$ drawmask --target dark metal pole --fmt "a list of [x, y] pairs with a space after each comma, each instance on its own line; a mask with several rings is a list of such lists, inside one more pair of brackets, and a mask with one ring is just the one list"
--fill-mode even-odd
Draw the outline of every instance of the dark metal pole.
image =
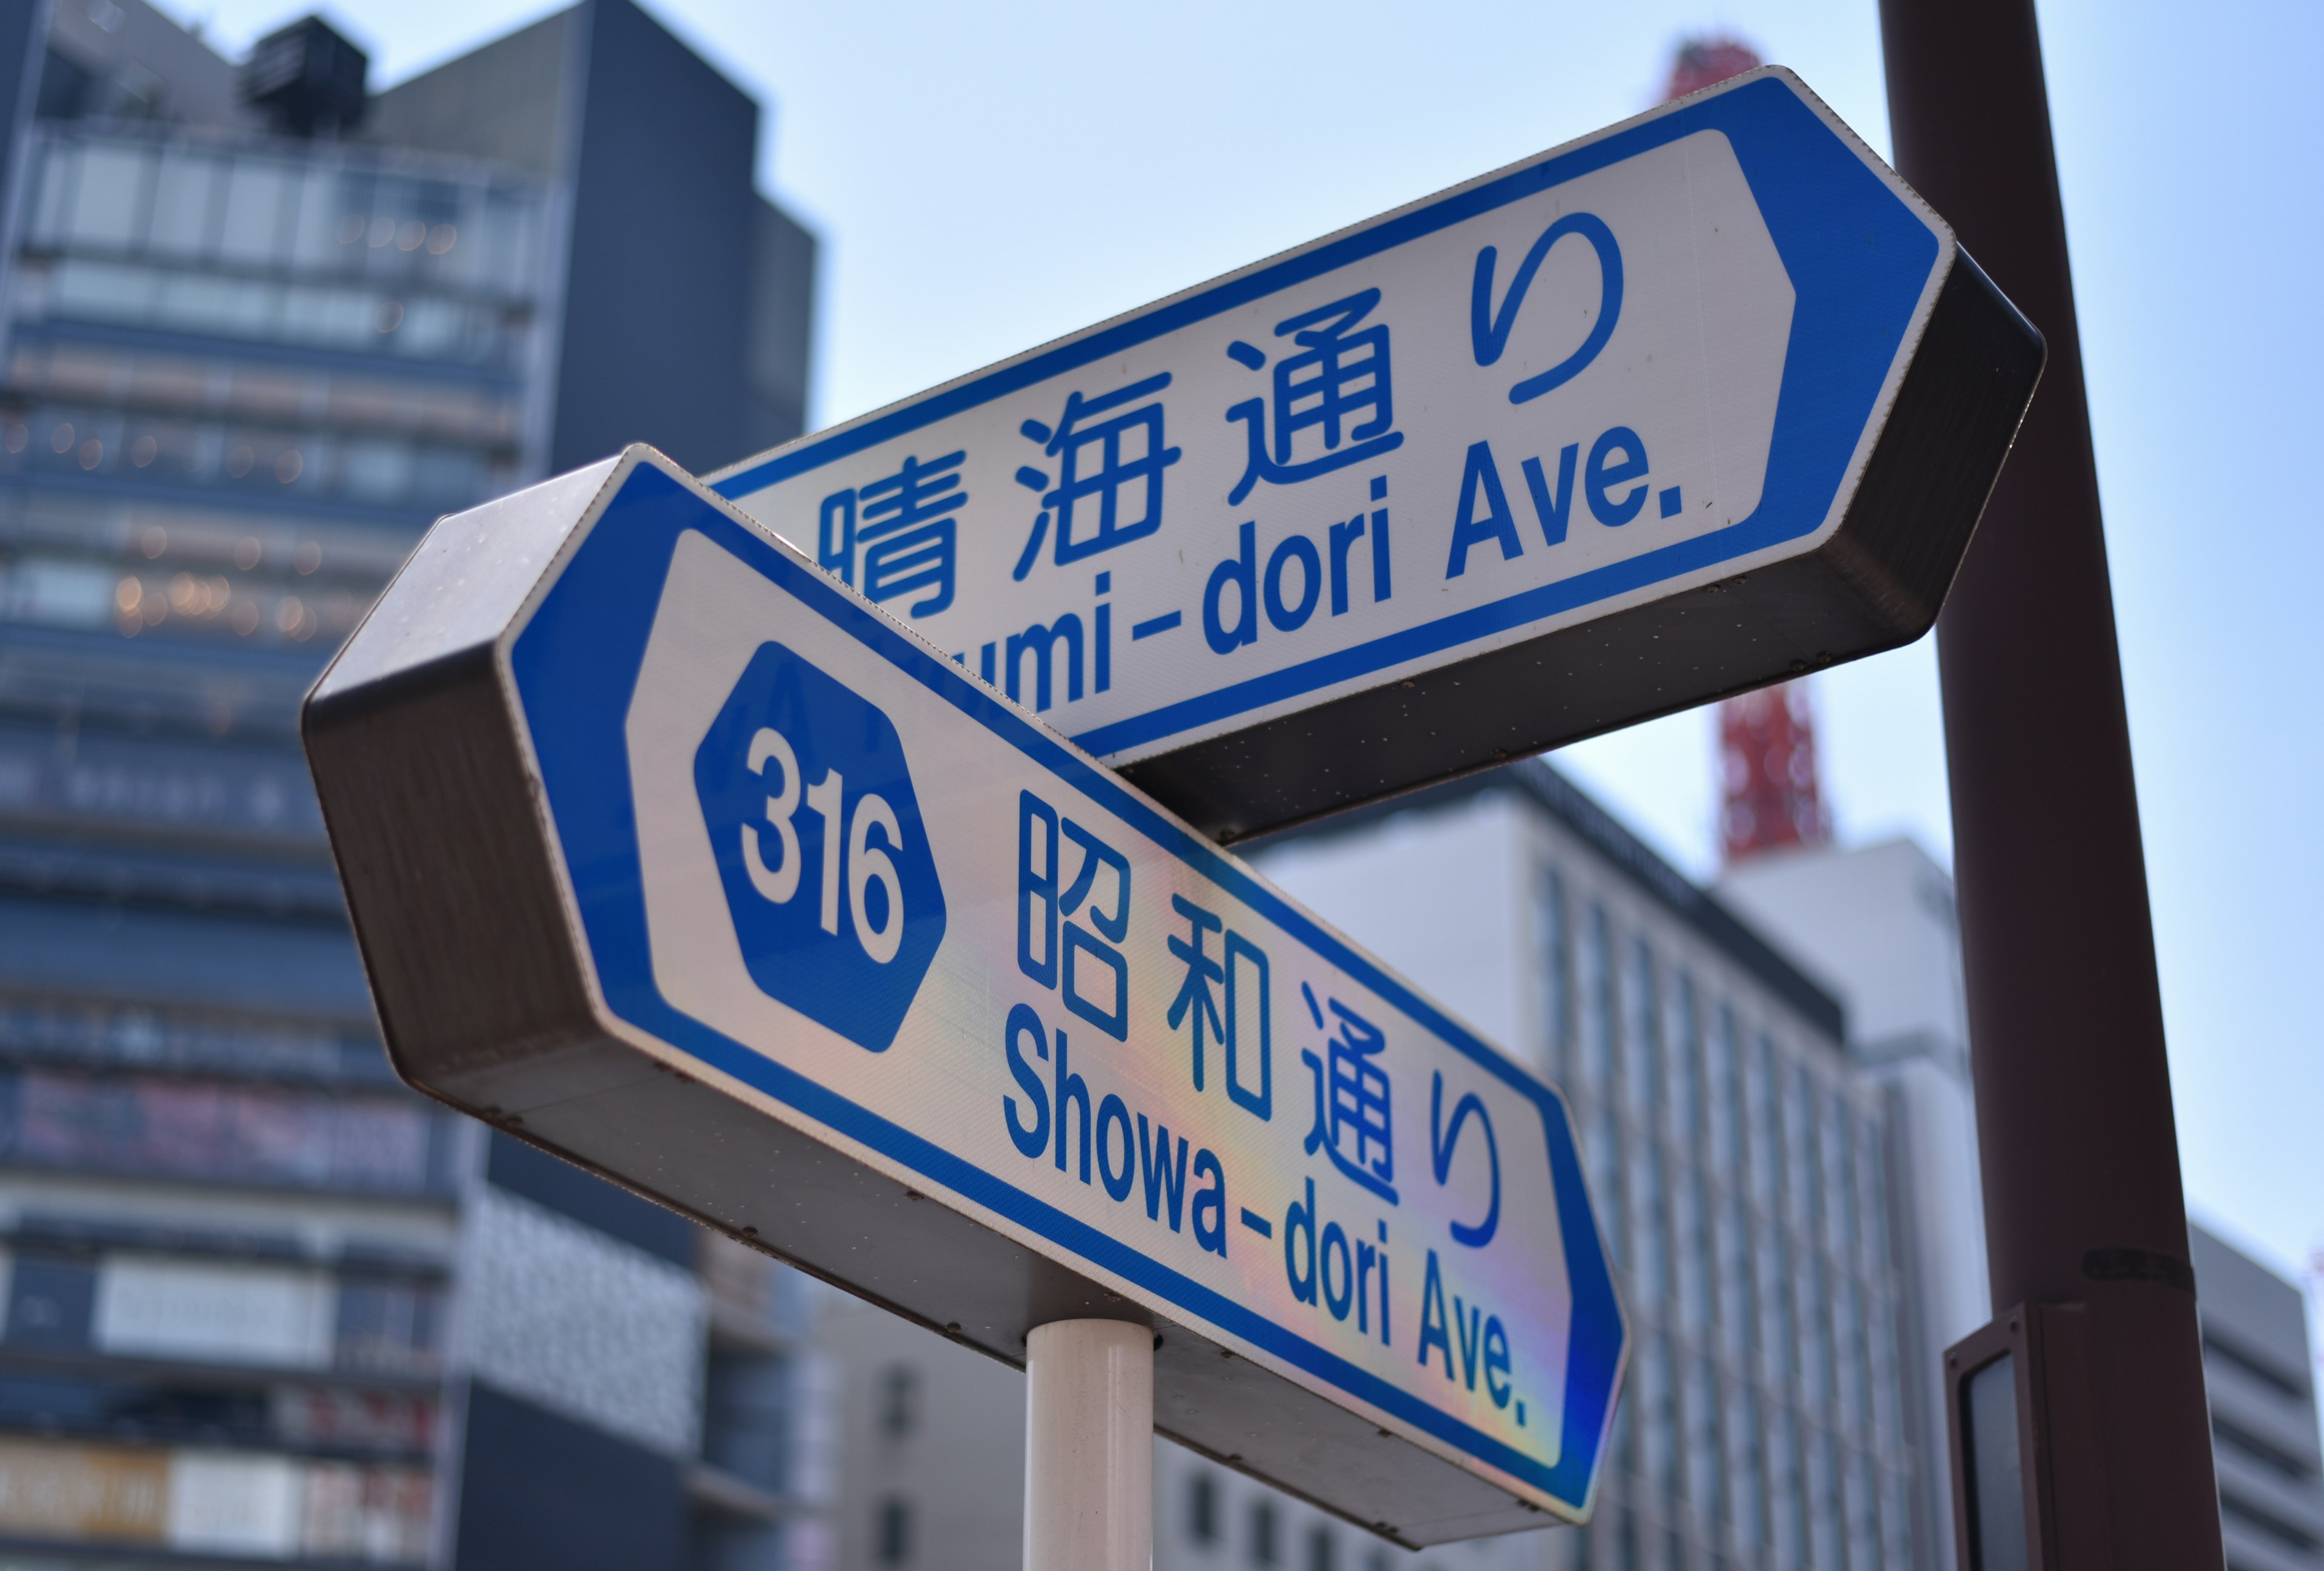
[[2215, 1571], [2223, 1555], [2143, 853], [2079, 339], [2037, 27], [2032, 0], [1880, 0], [1896, 163], [2049, 343], [2044, 377], [1939, 623], [1939, 646], [1992, 1289], [1997, 1317], [2015, 1306], [2081, 1305], [2079, 1370], [2052, 1373], [2058, 1534], [2037, 1564]]

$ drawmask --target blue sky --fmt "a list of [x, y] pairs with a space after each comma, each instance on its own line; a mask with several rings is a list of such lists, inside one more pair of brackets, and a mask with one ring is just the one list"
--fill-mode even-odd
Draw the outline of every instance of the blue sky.
[[[2324, 42], [2324, 5], [2233, 0], [2189, 10], [2147, 0], [2061, 0], [2040, 10], [2087, 355], [2190, 1207], [2290, 1275], [2324, 1247], [2324, 751], [2316, 688], [2324, 678], [2324, 501], [2301, 476], [2324, 448], [2324, 205], [2316, 199], [2324, 138], [2310, 100]], [[1888, 148], [1875, 0], [1634, 0], [1620, 5], [1184, 0], [1165, 8], [1021, 0], [1004, 7], [761, 0], [650, 0], [653, 11], [768, 106], [761, 180], [825, 239], [817, 420], [841, 420], [1636, 112], [1651, 103], [1678, 38], [1728, 31], [1795, 69], [1879, 151]], [[1945, 858], [1950, 844], [1933, 648], [1927, 642], [1819, 679], [1827, 786], [1846, 840], [1911, 834]], [[1710, 721], [1698, 713], [1566, 751], [1562, 759], [1684, 867], [1712, 871]], [[336, 0], [327, 14], [374, 51], [376, 82], [392, 82], [557, 7], [536, 0]], [[304, 8], [281, 0], [161, 0], [232, 52]]]

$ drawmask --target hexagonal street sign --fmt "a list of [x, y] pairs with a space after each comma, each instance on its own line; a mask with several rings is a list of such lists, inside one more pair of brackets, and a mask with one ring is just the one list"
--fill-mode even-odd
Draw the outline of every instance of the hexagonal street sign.
[[1588, 1514], [1625, 1354], [1626, 1330], [1562, 1099], [1416, 991], [1005, 698], [645, 448], [439, 522], [320, 682], [305, 711], [307, 744], [391, 1056], [406, 1079], [441, 1099], [998, 1357], [1019, 1363], [1032, 1327], [1086, 1316], [1152, 1325], [1157, 1428], [1406, 1544], [1422, 1546]]

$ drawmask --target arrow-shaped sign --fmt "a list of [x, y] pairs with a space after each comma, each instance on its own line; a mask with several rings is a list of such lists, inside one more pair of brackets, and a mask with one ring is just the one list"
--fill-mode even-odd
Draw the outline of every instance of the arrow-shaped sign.
[[1968, 259], [1938, 217], [1789, 73], [1771, 67], [743, 464], [713, 478], [715, 489], [1208, 832], [1230, 839], [1911, 641], [1931, 625], [2039, 374], [2041, 340]]
[[1019, 1362], [1032, 1327], [1077, 1316], [1143, 1320], [1156, 1327], [1157, 1428], [1406, 1544], [1425, 1545], [1587, 1514], [1624, 1354], [1625, 1330], [1564, 1104], [1553, 1091], [1242, 865], [643, 448], [439, 523], [322, 679], [304, 714], [308, 748], [392, 1058], [420, 1088], [998, 1356]]

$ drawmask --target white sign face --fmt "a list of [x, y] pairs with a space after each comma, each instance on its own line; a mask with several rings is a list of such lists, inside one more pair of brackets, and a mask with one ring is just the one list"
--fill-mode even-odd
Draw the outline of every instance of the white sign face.
[[[1560, 1097], [1322, 923], [796, 556], [658, 467], [635, 462], [615, 478], [499, 647], [595, 991], [613, 1033], [650, 1057], [819, 1141], [1549, 1511], [1586, 1510], [1624, 1354], [1625, 1331]], [[1413, 1541], [1459, 1534], [1406, 1521]]]
[[1379, 219], [727, 471], [713, 487], [1110, 764], [1126, 765], [1815, 550], [1836, 528], [1952, 253], [1942, 226], [1788, 74], [1770, 70]]

